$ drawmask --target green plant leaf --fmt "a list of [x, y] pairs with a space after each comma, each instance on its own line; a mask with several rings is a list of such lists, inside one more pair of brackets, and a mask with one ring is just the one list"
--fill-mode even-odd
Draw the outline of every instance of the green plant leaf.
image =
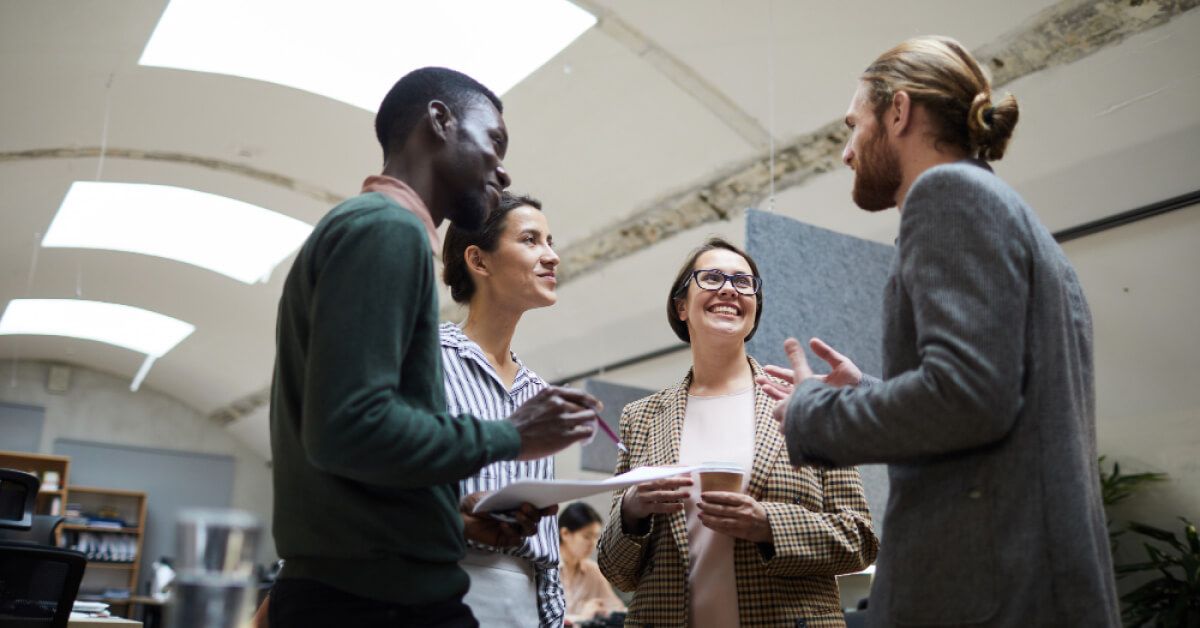
[[1166, 530], [1138, 522], [1131, 521], [1128, 526], [1129, 530], [1141, 535], [1150, 537], [1154, 539], [1168, 544], [1177, 550], [1184, 551], [1184, 547], [1179, 541], [1175, 534]]

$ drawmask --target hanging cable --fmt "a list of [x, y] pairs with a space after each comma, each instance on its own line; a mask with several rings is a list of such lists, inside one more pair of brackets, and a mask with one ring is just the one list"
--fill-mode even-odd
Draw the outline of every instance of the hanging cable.
[[769, 188], [768, 211], [774, 212], [775, 208], [775, 91], [774, 62], [774, 29], [773, 0], [768, 0], [767, 45], [768, 121], [769, 149]]
[[[32, 294], [32, 288], [35, 277], [41, 238], [41, 232], [35, 232], [33, 236], [31, 259], [28, 272], [24, 297], [29, 298]], [[10, 383], [10, 387], [17, 388], [17, 377], [20, 355], [20, 335], [14, 337], [14, 347]]]
[[[109, 132], [111, 105], [112, 87], [115, 77], [115, 71], [109, 75], [105, 85], [105, 100], [102, 123], [98, 161], [94, 181], [101, 181], [103, 176]], [[84, 254], [82, 250], [76, 252], [76, 269], [75, 298], [83, 299], [83, 269], [82, 258]]]

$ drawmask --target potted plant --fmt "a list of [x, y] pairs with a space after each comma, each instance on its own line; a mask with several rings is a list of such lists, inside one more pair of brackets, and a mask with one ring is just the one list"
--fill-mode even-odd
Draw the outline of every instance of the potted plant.
[[1139, 573], [1154, 573], [1159, 575], [1122, 596], [1122, 618], [1126, 625], [1137, 627], [1149, 624], [1158, 627], [1200, 627], [1200, 540], [1196, 526], [1185, 518], [1179, 517], [1183, 523], [1183, 541], [1175, 533], [1138, 522], [1130, 522], [1128, 529], [1153, 541], [1143, 543], [1147, 556], [1146, 562], [1117, 565], [1115, 569], [1118, 578]]

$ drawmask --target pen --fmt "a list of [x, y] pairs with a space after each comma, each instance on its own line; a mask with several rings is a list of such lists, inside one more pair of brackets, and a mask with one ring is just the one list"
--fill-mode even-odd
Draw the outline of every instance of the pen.
[[602, 430], [615, 444], [619, 450], [625, 453], [629, 453], [627, 448], [620, 440], [617, 434], [612, 429], [599, 415], [600, 414], [594, 412], [598, 424]]

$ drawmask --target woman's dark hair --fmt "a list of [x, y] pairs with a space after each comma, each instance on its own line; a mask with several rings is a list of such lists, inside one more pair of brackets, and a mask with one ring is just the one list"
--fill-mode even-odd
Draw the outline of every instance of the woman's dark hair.
[[603, 520], [597, 511], [585, 502], [576, 501], [570, 504], [559, 513], [558, 518], [560, 528], [565, 528], [571, 532], [575, 532], [594, 523], [598, 523], [603, 524]]
[[[690, 336], [686, 322], [680, 320], [676, 307], [676, 301], [686, 298], [687, 288], [694, 266], [701, 255], [712, 250], [721, 249], [730, 251], [745, 259], [755, 277], [760, 277], [756, 263], [746, 252], [722, 238], [713, 237], [692, 252], [687, 261], [682, 265], [671, 286], [666, 306], [669, 325], [679, 339], [690, 344]], [[754, 325], [743, 341], [748, 341], [754, 336], [763, 312], [763, 290], [761, 289], [754, 295], [757, 304]]]
[[469, 303], [475, 292], [476, 288], [467, 266], [464, 256], [466, 249], [473, 245], [488, 253], [494, 251], [505, 228], [507, 214], [518, 207], [529, 206], [541, 210], [542, 206], [540, 201], [528, 195], [515, 195], [506, 191], [502, 193], [500, 202], [497, 208], [489, 213], [480, 229], [474, 232], [464, 230], [452, 225], [448, 228], [443, 245], [443, 281], [450, 288], [452, 300], [464, 305]]

